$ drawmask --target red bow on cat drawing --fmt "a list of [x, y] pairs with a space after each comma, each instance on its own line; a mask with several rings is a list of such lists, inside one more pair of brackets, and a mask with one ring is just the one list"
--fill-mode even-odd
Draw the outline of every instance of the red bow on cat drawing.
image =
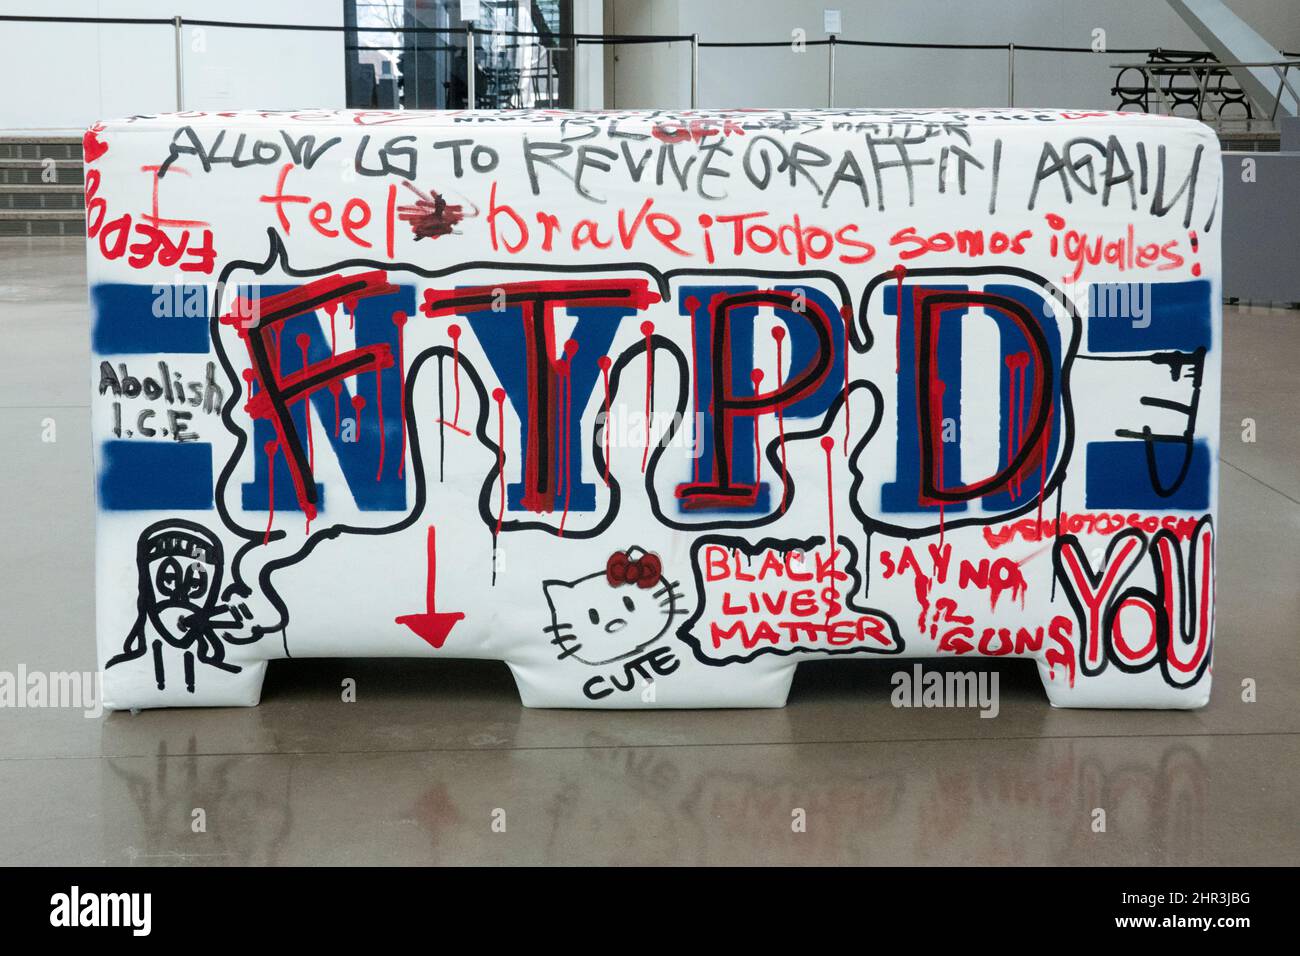
[[644, 589], [652, 588], [660, 582], [662, 575], [662, 565], [658, 556], [635, 547], [625, 551], [618, 551], [611, 555], [607, 562], [606, 573], [608, 582], [611, 586], [634, 585]]

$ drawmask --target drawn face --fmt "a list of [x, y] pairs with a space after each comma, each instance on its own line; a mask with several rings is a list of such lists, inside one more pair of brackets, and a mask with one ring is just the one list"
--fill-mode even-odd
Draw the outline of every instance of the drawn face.
[[150, 617], [163, 638], [177, 646], [186, 646], [194, 639], [187, 624], [190, 616], [205, 611], [215, 602], [221, 574], [218, 553], [219, 544], [208, 535], [200, 536], [185, 529], [164, 526], [143, 543], [140, 557], [142, 598], [146, 603]]
[[681, 595], [678, 582], [661, 579], [648, 588], [625, 584], [611, 585], [607, 572], [599, 572], [571, 582], [553, 580], [544, 582], [543, 590], [551, 612], [551, 625], [545, 629], [552, 643], [560, 649], [559, 659], [569, 657], [587, 665], [602, 665], [632, 656], [660, 639], [667, 631], [675, 615], [686, 613], [679, 606]]

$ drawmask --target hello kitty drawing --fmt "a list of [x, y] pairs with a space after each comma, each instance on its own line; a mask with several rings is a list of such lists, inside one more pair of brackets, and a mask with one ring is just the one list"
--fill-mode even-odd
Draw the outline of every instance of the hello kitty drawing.
[[548, 580], [543, 582], [543, 588], [551, 613], [551, 642], [560, 648], [559, 659], [571, 658], [581, 663], [593, 666], [605, 665], [635, 655], [664, 637], [675, 615], [687, 613], [677, 605], [682, 596], [678, 583], [664, 579], [659, 556], [637, 547], [611, 554], [605, 569], [572, 581]]
[[676, 670], [678, 663], [668, 647], [653, 648], [669, 631], [675, 617], [688, 613], [680, 604], [682, 597], [679, 582], [665, 579], [659, 556], [636, 547], [612, 553], [604, 569], [573, 581], [545, 580], [542, 587], [551, 613], [551, 623], [544, 630], [558, 650], [557, 659], [568, 659], [593, 667], [609, 668], [610, 674], [588, 680], [583, 690], [591, 700], [636, 687], [638, 675], [648, 681]]

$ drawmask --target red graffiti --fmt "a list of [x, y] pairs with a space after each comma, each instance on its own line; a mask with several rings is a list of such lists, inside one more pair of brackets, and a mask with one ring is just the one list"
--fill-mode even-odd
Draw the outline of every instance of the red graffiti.
[[464, 612], [436, 612], [436, 563], [435, 528], [430, 525], [427, 534], [427, 549], [426, 608], [423, 612], [395, 617], [395, 622], [409, 628], [436, 650], [441, 648], [455, 624], [464, 618]]

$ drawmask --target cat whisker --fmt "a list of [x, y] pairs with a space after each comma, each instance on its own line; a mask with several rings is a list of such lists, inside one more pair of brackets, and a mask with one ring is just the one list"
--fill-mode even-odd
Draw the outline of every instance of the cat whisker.
[[654, 597], [660, 597], [665, 593], [677, 589], [680, 585], [680, 581], [664, 581], [663, 586], [656, 590], [653, 594]]
[[660, 606], [681, 601], [684, 597], [683, 592], [676, 590], [671, 590], [659, 602]]
[[558, 622], [545, 626], [541, 629], [545, 633], [557, 633], [564, 630], [572, 630], [573, 626], [571, 623], [565, 622]]
[[[581, 649], [582, 645], [570, 636], [558, 636], [550, 642], [559, 647], [561, 652], [557, 656], [557, 660], [562, 660], [577, 653]], [[565, 641], [574, 641], [569, 645], [565, 645]]]

